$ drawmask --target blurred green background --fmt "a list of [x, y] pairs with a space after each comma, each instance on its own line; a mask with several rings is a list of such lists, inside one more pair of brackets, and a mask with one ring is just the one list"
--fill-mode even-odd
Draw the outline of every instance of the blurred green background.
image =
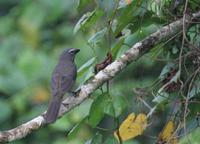
[[[66, 48], [74, 47], [81, 50], [77, 57], [76, 62], [78, 67], [85, 66], [79, 72], [76, 84], [76, 88], [85, 82], [89, 77], [93, 75], [93, 68], [95, 64], [103, 60], [108, 50], [108, 44], [107, 40], [98, 37], [96, 41], [101, 39], [101, 42], [93, 43], [94, 39], [90, 39], [92, 35], [108, 24], [105, 17], [91, 28], [85, 31], [74, 34], [74, 27], [78, 21], [85, 12], [94, 10], [96, 6], [103, 8], [107, 14], [111, 13], [115, 5], [115, 1], [110, 0], [108, 1], [99, 0], [99, 4], [97, 1], [85, 0], [81, 3], [77, 0], [33, 0], [0, 0], [0, 130], [6, 130], [17, 126], [41, 114], [47, 107], [50, 94], [50, 80], [52, 71], [58, 59], [60, 53]], [[107, 114], [97, 127], [93, 128], [90, 124], [84, 123], [75, 135], [75, 136], [69, 139], [67, 135], [71, 129], [83, 119], [89, 113], [91, 104], [94, 98], [102, 92], [98, 89], [92, 96], [92, 97], [51, 125], [43, 127], [20, 140], [12, 142], [14, 144], [67, 144], [81, 144], [92, 138], [97, 131], [102, 133], [105, 139], [108, 137], [107, 141], [111, 144], [113, 140], [108, 136], [112, 136], [113, 132], [116, 127], [116, 120]], [[134, 112], [138, 113], [148, 111], [141, 103], [136, 102], [132, 89], [135, 87], [145, 87], [151, 85], [158, 77], [162, 68], [165, 63], [161, 62], [152, 61], [151, 55], [147, 55], [135, 63], [131, 64], [128, 68], [110, 82], [110, 95], [117, 99], [115, 104], [119, 114], [119, 120], [122, 121], [129, 113]], [[131, 27], [134, 33], [126, 38], [126, 42], [129, 46], [125, 45], [121, 46], [116, 55], [118, 57], [133, 44], [159, 28], [165, 21], [159, 20], [155, 22], [149, 20], [145, 23], [140, 22], [136, 27]], [[162, 129], [161, 125], [165, 124], [155, 117], [153, 125], [154, 129], [147, 130], [151, 136]], [[139, 144], [145, 141], [142, 136], [136, 140], [127, 142], [127, 144]], [[115, 47], [115, 41], [110, 46]], [[99, 128], [111, 129], [110, 131]], [[159, 116], [165, 115], [165, 112]]]
[[[77, 61], [78, 67], [92, 57], [91, 50], [87, 45], [82, 34], [73, 35], [73, 29], [76, 22], [81, 14], [78, 14], [76, 7], [78, 1], [60, 0], [53, 1], [49, 0], [39, 0], [35, 1], [29, 0], [1, 0], [0, 3], [0, 114], [0, 130], [4, 130], [13, 128], [29, 120], [42, 113], [47, 108], [48, 100], [50, 96], [50, 88], [49, 84], [52, 71], [57, 61], [59, 55], [63, 49], [73, 47], [82, 49]], [[86, 103], [67, 115], [54, 124], [43, 128], [21, 140], [13, 142], [15, 144], [24, 144], [28, 143], [33, 144], [45, 143], [62, 144], [66, 143], [66, 137], [67, 133], [76, 123], [80, 121], [82, 117], [88, 113], [90, 104], [91, 103], [87, 102]], [[91, 134], [90, 130], [87, 128], [81, 132], [79, 138], [74, 139], [72, 143], [80, 143], [87, 139]]]

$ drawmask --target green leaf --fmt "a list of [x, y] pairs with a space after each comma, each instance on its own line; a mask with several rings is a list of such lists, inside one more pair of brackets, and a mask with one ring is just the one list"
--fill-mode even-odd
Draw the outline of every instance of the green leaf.
[[125, 38], [121, 38], [114, 46], [111, 51], [112, 53], [113, 59], [116, 59], [118, 53], [124, 42]]
[[193, 86], [191, 91], [189, 93], [189, 98], [192, 98], [196, 95], [200, 93], [200, 84], [199, 79], [196, 80], [198, 80], [194, 86]]
[[91, 0], [78, 0], [78, 4], [77, 7], [78, 11], [80, 11], [90, 3], [91, 3]]
[[70, 120], [67, 118], [63, 118], [58, 120], [52, 125], [50, 125], [50, 128], [55, 129], [53, 130], [61, 131], [65, 132], [67, 130], [65, 129], [70, 129], [72, 125], [71, 124]]
[[170, 83], [174, 82], [177, 83], [177, 82], [180, 77], [180, 71], [179, 69], [170, 81]]
[[197, 129], [193, 131], [187, 135], [180, 139], [179, 144], [188, 144], [189, 141], [191, 144], [198, 144], [200, 140], [199, 133], [200, 135], [200, 128], [197, 128]]
[[114, 32], [114, 35], [117, 36], [129, 23], [133, 23], [133, 21], [135, 17], [133, 15], [136, 10], [137, 6], [136, 8], [137, 4], [137, 0], [135, 1], [134, 1], [129, 5], [128, 5], [124, 8], [119, 9], [119, 11], [120, 15], [117, 18], [117, 23], [118, 21], [116, 29]]
[[167, 1], [161, 1], [157, 2], [155, 1], [151, 1], [151, 4], [150, 4], [148, 9], [154, 12], [157, 16], [161, 17], [163, 14], [163, 8], [166, 2]]
[[86, 117], [82, 119], [81, 122], [80, 122], [74, 126], [68, 134], [67, 137], [68, 139], [72, 139], [75, 138], [81, 127], [85, 122], [85, 120], [88, 118]]
[[104, 36], [106, 34], [107, 28], [104, 28], [104, 29], [96, 33], [90, 38], [89, 37], [88, 43], [94, 46], [95, 45], [99, 42], [100, 42], [100, 41]]
[[85, 82], [89, 79], [94, 75], [93, 71], [93, 67], [90, 67], [87, 74], [86, 75], [84, 79], [84, 83]]
[[126, 37], [124, 43], [129, 46], [131, 46], [140, 40], [138, 34], [139, 36], [139, 31], [136, 31], [136, 32]]
[[165, 99], [166, 101], [169, 96], [169, 94], [165, 92], [163, 92], [163, 88], [162, 88], [158, 90], [157, 94], [153, 100], [153, 102], [161, 104], [159, 103], [161, 103], [165, 101]]
[[90, 59], [85, 63], [78, 69], [78, 76], [82, 76], [92, 65], [95, 61], [96, 58], [94, 57]]
[[[164, 88], [168, 85], [174, 82], [177, 83], [178, 80], [180, 76], [180, 71], [181, 70], [177, 71], [175, 75], [171, 78], [169, 82], [168, 82], [164, 85], [158, 90], [157, 94], [153, 100], [153, 102], [160, 103], [164, 102], [169, 96], [169, 94], [164, 91]], [[171, 70], [171, 65], [166, 65], [168, 66], [164, 67], [163, 71], [161, 72], [160, 79], [164, 79], [165, 78], [167, 73]]]
[[117, 117], [122, 114], [125, 109], [127, 108], [127, 104], [126, 99], [122, 96], [118, 96], [114, 97], [114, 99], [113, 104], [115, 112], [115, 117]]
[[94, 74], [94, 72], [92, 71], [94, 71], [93, 67], [89, 67], [89, 68], [82, 77], [80, 81], [81, 81], [79, 85], [79, 89], [81, 86], [82, 84], [83, 86], [83, 82], [84, 83], [90, 79]]
[[1, 99], [0, 102], [0, 123], [4, 122], [6, 120], [10, 117], [12, 113], [12, 109], [8, 102], [4, 100]]
[[173, 54], [177, 54], [179, 52], [179, 48], [178, 50], [177, 46], [174, 45], [172, 48], [172, 52]]
[[113, 105], [113, 101], [109, 100], [108, 99], [107, 103], [104, 108], [104, 113], [110, 115], [110, 116], [115, 117], [115, 110]]
[[101, 10], [97, 10], [97, 9], [91, 12], [88, 12], [82, 16], [75, 26], [74, 31], [74, 33], [77, 33], [80, 29], [85, 30], [87, 29], [96, 23], [99, 18], [103, 16], [103, 11]]
[[91, 106], [88, 119], [89, 125], [90, 123], [92, 127], [95, 127], [101, 120], [104, 116], [104, 109], [107, 103], [108, 98], [108, 94], [106, 93], [102, 93], [104, 94], [99, 95], [94, 101]]
[[164, 65], [164, 68], [163, 68], [159, 77], [159, 79], [164, 80], [162, 79], [166, 78], [166, 76], [170, 71], [170, 70], [174, 68], [176, 66], [172, 63], [168, 63], [165, 67]]
[[127, 107], [127, 103], [125, 98], [121, 96], [116, 96], [112, 98], [112, 101], [111, 99], [107, 99], [106, 105], [105, 105], [104, 109], [104, 113], [105, 113], [113, 117], [117, 117], [123, 113], [123, 112]]
[[[147, 11], [147, 9], [145, 8], [147, 4], [147, 1], [145, 1], [135, 0], [130, 3], [132, 4], [126, 5], [126, 1], [125, 3], [124, 1], [125, 5], [120, 6], [124, 8], [119, 9], [119, 11], [120, 15], [116, 18], [117, 22], [117, 24], [116, 28], [114, 32], [114, 35], [117, 36], [121, 33], [122, 33], [123, 29], [130, 28], [132, 33], [134, 34], [135, 32], [140, 30], [143, 27], [147, 25], [154, 24], [155, 22], [156, 21], [152, 18], [153, 16], [153, 15], [151, 11]], [[144, 39], [145, 35], [148, 35], [148, 33], [143, 34], [142, 36]], [[140, 19], [142, 18], [143, 20]], [[156, 29], [157, 31], [157, 28]]]
[[86, 142], [85, 144], [102, 144], [102, 140], [103, 136], [99, 133], [96, 133], [94, 137]]
[[99, 133], [96, 133], [94, 137], [92, 139], [91, 144], [102, 144], [102, 140], [103, 136]]
[[109, 136], [105, 141], [103, 144], [117, 144], [118, 142], [114, 136]]

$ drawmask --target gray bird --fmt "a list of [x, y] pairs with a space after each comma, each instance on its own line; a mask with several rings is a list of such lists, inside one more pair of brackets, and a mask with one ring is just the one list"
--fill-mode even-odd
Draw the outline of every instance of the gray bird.
[[52, 96], [49, 104], [48, 109], [44, 117], [45, 119], [45, 123], [52, 123], [57, 119], [59, 111], [63, 97], [67, 92], [71, 92], [71, 90], [75, 82], [77, 74], [77, 70], [76, 66], [74, 62], [75, 56], [80, 50], [78, 49], [71, 48], [69, 49], [65, 49], [60, 56], [59, 61], [54, 70], [52, 74], [51, 85], [51, 96]]

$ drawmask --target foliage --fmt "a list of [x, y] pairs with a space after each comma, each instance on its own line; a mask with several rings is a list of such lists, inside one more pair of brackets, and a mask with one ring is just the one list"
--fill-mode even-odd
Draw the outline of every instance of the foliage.
[[[106, 58], [106, 53], [111, 52], [113, 60], [115, 60], [134, 44], [143, 39], [167, 24], [179, 18], [197, 11], [200, 7], [200, 2], [196, 0], [185, 1], [173, 0], [113, 0], [109, 1], [103, 0], [77, 0], [73, 1], [63, 0], [39, 0], [35, 1], [27, 0], [16, 1], [8, 0], [2, 0], [0, 4], [0, 100], [0, 120], [1, 130], [8, 129], [18, 125], [40, 114], [46, 109], [50, 93], [49, 84], [52, 70], [56, 63], [60, 52], [66, 47], [76, 47], [82, 49], [76, 61], [79, 68], [77, 82], [77, 87], [88, 81], [94, 74], [94, 66]], [[133, 127], [141, 125], [135, 122], [141, 113], [145, 113], [145, 127], [140, 131], [133, 130], [134, 135], [127, 132], [127, 127], [122, 130], [124, 135], [130, 138], [122, 144], [127, 144], [154, 143], [160, 139], [167, 142], [172, 137], [174, 144], [180, 139], [180, 143], [186, 143], [187, 135], [192, 142], [198, 141], [199, 129], [195, 130], [197, 126], [195, 119], [199, 117], [199, 98], [200, 86], [199, 82], [200, 64], [200, 52], [199, 47], [200, 39], [199, 30], [200, 32], [199, 18], [189, 27], [184, 27], [183, 31], [157, 45], [149, 52], [108, 83], [104, 85], [93, 94], [90, 99], [55, 123], [27, 136], [26, 138], [12, 143], [23, 144], [45, 143], [62, 144], [66, 143], [89, 144], [114, 144], [120, 142], [112, 135], [125, 124]], [[135, 115], [131, 124], [126, 121], [130, 119], [125, 117], [131, 113], [138, 113], [137, 118]], [[143, 135], [157, 136], [156, 140]], [[162, 131], [160, 127], [164, 127]]]

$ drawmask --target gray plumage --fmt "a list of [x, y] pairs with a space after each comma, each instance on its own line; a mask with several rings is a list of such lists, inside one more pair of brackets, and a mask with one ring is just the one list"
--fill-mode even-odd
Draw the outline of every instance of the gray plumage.
[[59, 61], [54, 70], [52, 74], [51, 85], [51, 90], [52, 96], [49, 104], [48, 109], [44, 117], [46, 123], [52, 123], [57, 119], [59, 111], [63, 97], [67, 92], [71, 92], [71, 90], [75, 82], [77, 74], [77, 70], [76, 66], [74, 62], [75, 55], [80, 51], [79, 49], [75, 49], [71, 48], [72, 49], [65, 49], [63, 53], [60, 56]]

